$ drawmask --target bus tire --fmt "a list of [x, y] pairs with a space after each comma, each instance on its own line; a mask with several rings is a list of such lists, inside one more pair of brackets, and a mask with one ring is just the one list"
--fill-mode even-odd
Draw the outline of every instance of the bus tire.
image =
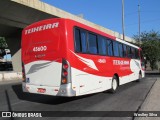
[[111, 86], [110, 92], [113, 93], [115, 93], [117, 91], [118, 85], [118, 80], [116, 76], [113, 76]]
[[142, 78], [142, 75], [140, 71], [139, 73], [139, 77], [137, 81], [138, 82], [140, 82]]

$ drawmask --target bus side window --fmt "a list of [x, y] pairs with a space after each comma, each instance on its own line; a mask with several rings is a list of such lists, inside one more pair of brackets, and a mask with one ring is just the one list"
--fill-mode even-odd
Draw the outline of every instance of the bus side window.
[[87, 42], [86, 38], [87, 40], [87, 35], [86, 31], [82, 30], [80, 31], [81, 33], [81, 48], [82, 52], [81, 50], [82, 53], [87, 53]]
[[88, 36], [88, 44], [89, 42], [88, 52], [92, 54], [97, 54], [98, 53], [97, 46], [97, 36], [93, 34], [89, 33]]
[[119, 45], [118, 47], [118, 42], [114, 41], [113, 44], [113, 46], [114, 56], [118, 57], [119, 55], [119, 47], [118, 49]]
[[107, 51], [108, 51], [107, 55], [109, 56], [113, 56], [113, 44], [112, 40], [107, 40]]
[[132, 54], [131, 47], [129, 46], [127, 46], [128, 57], [131, 58], [132, 58]]
[[124, 57], [127, 57], [127, 47], [124, 43], [123, 45], [123, 53]]
[[135, 49], [135, 58], [137, 59], [141, 58], [139, 57], [139, 53], [138, 49]]
[[81, 52], [81, 45], [80, 34], [80, 30], [79, 29], [75, 29], [75, 51], [77, 52]]
[[135, 59], [135, 48], [132, 47], [131, 49], [132, 53], [132, 58]]
[[107, 42], [106, 38], [102, 37], [103, 36], [98, 36], [98, 50], [100, 55], [106, 55], [107, 53]]
[[119, 43], [119, 55], [120, 57], [124, 57], [123, 52], [123, 48], [122, 43]]

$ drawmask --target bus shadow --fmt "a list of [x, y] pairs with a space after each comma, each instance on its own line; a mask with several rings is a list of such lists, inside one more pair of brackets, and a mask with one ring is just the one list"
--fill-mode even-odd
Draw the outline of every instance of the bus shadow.
[[85, 98], [95, 95], [95, 94], [81, 96], [73, 97], [64, 97], [52, 96], [46, 95], [26, 93], [22, 91], [22, 84], [17, 84], [19, 85], [12, 85], [12, 88], [16, 95], [17, 95], [18, 99], [27, 101], [41, 103], [46, 104], [50, 104], [54, 105], [61, 104], [69, 102], [76, 100]]
[[160, 72], [154, 72], [148, 73], [150, 72], [147, 73], [146, 71], [145, 75], [160, 75]]
[[118, 93], [120, 93], [131, 89], [132, 88], [136, 87], [137, 86], [141, 86], [141, 84], [144, 84], [144, 81], [134, 81], [127, 83], [120, 86], [119, 85]]
[[15, 93], [20, 100], [23, 100], [33, 102], [41, 103], [45, 104], [49, 104], [54, 105], [61, 104], [73, 101], [82, 99], [92, 97], [90, 96], [94, 96], [98, 94], [100, 98], [98, 98], [96, 99], [101, 99], [101, 93], [102, 93], [103, 96], [105, 94], [106, 97], [105, 98], [108, 96], [108, 97], [115, 96], [120, 93], [128, 90], [140, 84], [143, 84], [144, 81], [140, 81], [140, 82], [133, 81], [133, 82], [128, 83], [121, 86], [120, 86], [115, 94], [110, 93], [109, 90], [105, 91], [104, 92], [91, 94], [87, 95], [72, 97], [64, 97], [52, 96], [46, 95], [26, 93], [22, 91], [22, 84], [12, 85], [12, 88]]

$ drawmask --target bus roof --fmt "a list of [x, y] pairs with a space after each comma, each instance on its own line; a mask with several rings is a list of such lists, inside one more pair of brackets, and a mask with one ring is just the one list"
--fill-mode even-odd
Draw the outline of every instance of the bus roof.
[[34, 25], [44, 22], [45, 23], [47, 23], [47, 21], [57, 20], [68, 21], [73, 23], [75, 27], [77, 23], [79, 28], [80, 27], [81, 27], [82, 24], [84, 26], [81, 28], [86, 29], [90, 31], [91, 29], [93, 33], [94, 32], [103, 36], [105, 36], [109, 38], [117, 41], [125, 44], [133, 47], [138, 49], [142, 49], [141, 48], [124, 40], [118, 38], [109, 34], [102, 31], [94, 28], [90, 26], [83, 24], [74, 20], [66, 18], [52, 18], [50, 19], [42, 20], [34, 23], [30, 25], [23, 29], [25, 30], [29, 28]]

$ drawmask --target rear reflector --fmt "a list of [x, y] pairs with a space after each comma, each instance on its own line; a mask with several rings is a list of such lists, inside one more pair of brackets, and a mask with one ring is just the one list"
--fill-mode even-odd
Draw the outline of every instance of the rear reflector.
[[58, 91], [58, 89], [54, 89], [54, 91]]
[[71, 69], [70, 71], [70, 66], [69, 62], [65, 59], [62, 59], [62, 67], [61, 80], [61, 84], [66, 84], [70, 82], [70, 75], [71, 71], [70, 73]]

